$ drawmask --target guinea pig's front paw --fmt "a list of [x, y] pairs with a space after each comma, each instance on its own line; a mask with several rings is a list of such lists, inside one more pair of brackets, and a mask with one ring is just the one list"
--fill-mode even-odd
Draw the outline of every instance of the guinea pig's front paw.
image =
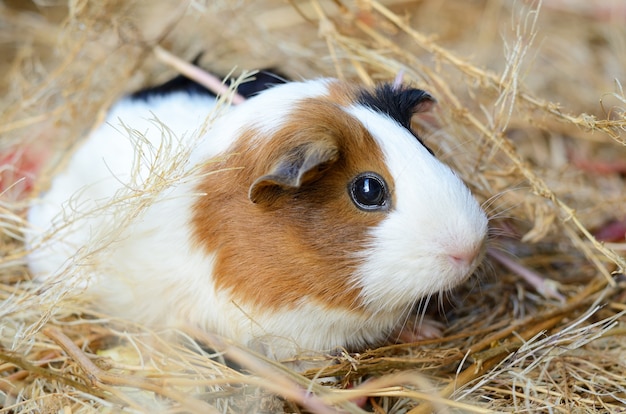
[[445, 327], [442, 323], [427, 317], [415, 317], [406, 321], [403, 325], [396, 329], [392, 338], [395, 338], [398, 343], [410, 343], [422, 340], [440, 338]]

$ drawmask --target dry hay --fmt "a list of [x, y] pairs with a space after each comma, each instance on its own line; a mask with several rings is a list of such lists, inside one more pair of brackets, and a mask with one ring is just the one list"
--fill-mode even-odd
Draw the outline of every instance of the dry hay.
[[[481, 1], [278, 1], [100, 2], [49, 0], [28, 4], [10, 0], [0, 6], [4, 79], [0, 79], [0, 153], [21, 156], [2, 159], [0, 301], [0, 412], [183, 411], [204, 412], [361, 411], [348, 400], [369, 395], [370, 410], [389, 413], [452, 412], [623, 412], [626, 401], [626, 345], [624, 325], [624, 287], [625, 151], [626, 10], [620, 0], [519, 2]], [[21, 241], [27, 181], [17, 179], [24, 164], [48, 161], [35, 190], [42, 188], [67, 149], [101, 121], [111, 103], [125, 92], [168, 79], [175, 73], [153, 54], [156, 44], [188, 61], [203, 51], [202, 66], [219, 73], [274, 66], [293, 78], [331, 75], [368, 82], [394, 78], [401, 70], [405, 79], [430, 91], [440, 101], [435, 115], [420, 125], [427, 142], [437, 149], [438, 156], [458, 170], [491, 215], [492, 246], [513, 256], [515, 272], [490, 257], [480, 274], [443, 300], [439, 310], [448, 326], [443, 338], [320, 359], [325, 368], [299, 374], [199, 332], [162, 333], [94, 313], [79, 298], [54, 285], [41, 290], [29, 280]], [[531, 270], [541, 276], [563, 296], [538, 293], [515, 273]], [[233, 369], [221, 364], [223, 350], [245, 370]], [[618, 229], [623, 228], [605, 244], [593, 236]]]

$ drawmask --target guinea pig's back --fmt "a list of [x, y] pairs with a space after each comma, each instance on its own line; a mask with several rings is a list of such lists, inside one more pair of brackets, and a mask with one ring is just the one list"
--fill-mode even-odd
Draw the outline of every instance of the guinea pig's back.
[[[27, 245], [34, 250], [28, 257], [29, 267], [37, 277], [44, 278], [55, 272], [83, 245], [105, 227], [113, 224], [108, 214], [98, 214], [98, 209], [107, 205], [120, 192], [131, 191], [134, 186], [141, 190], [141, 185], [149, 176], [152, 169], [163, 157], [189, 145], [195, 137], [194, 130], [203, 124], [215, 104], [214, 98], [206, 94], [190, 94], [183, 91], [168, 94], [125, 98], [112, 107], [104, 123], [88, 136], [71, 157], [66, 167], [54, 177], [49, 187], [31, 206], [28, 213], [30, 229], [26, 236]], [[49, 233], [56, 233], [52, 240], [42, 242]]]

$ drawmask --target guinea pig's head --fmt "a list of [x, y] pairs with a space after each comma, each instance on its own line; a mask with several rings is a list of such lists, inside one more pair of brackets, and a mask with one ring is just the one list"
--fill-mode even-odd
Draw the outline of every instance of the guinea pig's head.
[[357, 309], [372, 312], [407, 308], [420, 298], [456, 286], [471, 274], [482, 256], [487, 230], [487, 218], [466, 186], [452, 170], [438, 160], [411, 128], [411, 116], [430, 107], [434, 101], [425, 91], [385, 84], [375, 88], [356, 88], [334, 80], [318, 80], [274, 87], [233, 110], [231, 120], [226, 116], [223, 121], [237, 124], [227, 160], [212, 167], [222, 169], [218, 173], [204, 176], [198, 188], [204, 194], [194, 206], [193, 228], [196, 242], [214, 257], [214, 278], [217, 288], [228, 291], [235, 301], [267, 309], [288, 309], [310, 301], [330, 308]]

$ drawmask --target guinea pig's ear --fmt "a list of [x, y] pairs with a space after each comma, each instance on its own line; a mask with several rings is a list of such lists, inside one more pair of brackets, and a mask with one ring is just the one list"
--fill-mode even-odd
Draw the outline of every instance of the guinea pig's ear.
[[413, 112], [414, 114], [430, 112], [437, 102], [429, 93], [422, 91], [423, 93], [419, 100], [417, 100], [413, 107]]
[[257, 178], [249, 188], [249, 198], [254, 204], [273, 203], [280, 189], [295, 189], [306, 183], [316, 179], [338, 159], [339, 151], [335, 144], [326, 140], [304, 143], [289, 149], [280, 155], [274, 165], [268, 173]]

